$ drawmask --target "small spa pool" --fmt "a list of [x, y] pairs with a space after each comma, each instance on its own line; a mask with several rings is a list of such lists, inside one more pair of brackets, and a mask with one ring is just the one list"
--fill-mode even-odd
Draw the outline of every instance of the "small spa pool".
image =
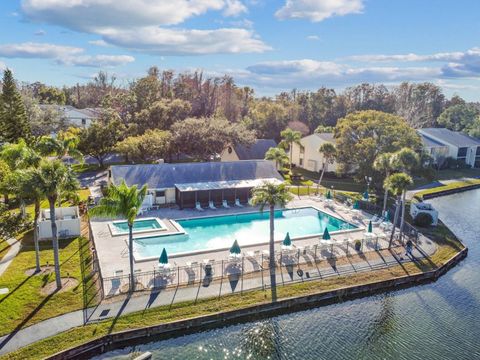
[[[141, 233], [145, 232], [166, 230], [166, 226], [164, 224], [160, 219], [156, 218], [144, 218], [142, 219], [138, 219], [134, 221], [133, 229], [133, 233]], [[114, 221], [109, 224], [112, 235], [123, 235], [128, 234], [129, 230], [128, 226], [128, 222], [125, 220], [120, 220], [118, 221]]]
[[[249, 245], [257, 243], [267, 243], [269, 239], [269, 211], [230, 215], [178, 220], [177, 221], [186, 234], [165, 235], [154, 235], [134, 238], [134, 252], [137, 260], [157, 258], [165, 247], [168, 254], [186, 253], [212, 249], [220, 249], [229, 248], [236, 238], [241, 246]], [[330, 233], [341, 230], [355, 229], [356, 226], [311, 207], [306, 208], [275, 210], [275, 237], [277, 241], [285, 238], [287, 231], [292, 238], [321, 235], [327, 227]]]

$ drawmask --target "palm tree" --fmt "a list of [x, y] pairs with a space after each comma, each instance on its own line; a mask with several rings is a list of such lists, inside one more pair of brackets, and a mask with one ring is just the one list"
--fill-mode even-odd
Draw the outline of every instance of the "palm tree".
[[39, 181], [38, 188], [44, 196], [48, 199], [50, 211], [50, 217], [52, 232], [52, 240], [54, 253], [55, 273], [57, 289], [62, 287], [59, 264], [59, 251], [55, 209], [55, 205], [61, 191], [69, 191], [78, 188], [78, 182], [74, 176], [72, 176], [70, 168], [66, 167], [62, 161], [56, 159], [54, 160], [42, 160], [38, 169], [38, 175]]
[[[416, 152], [409, 148], [403, 148], [395, 153], [392, 160], [396, 167], [405, 173], [410, 174], [413, 170], [419, 166], [420, 162], [419, 156]], [[403, 228], [405, 220], [406, 190], [402, 196], [401, 222], [400, 225], [400, 240], [402, 240], [403, 232]]]
[[282, 207], [284, 207], [293, 197], [284, 184], [277, 185], [270, 182], [265, 182], [264, 184], [257, 187], [252, 190], [252, 204], [261, 206], [259, 207], [262, 212], [267, 205], [269, 208], [270, 230], [269, 253], [269, 258], [270, 278], [272, 297], [272, 302], [275, 302], [277, 298], [276, 291], [275, 259], [274, 236], [274, 210], [276, 205]]
[[133, 251], [133, 227], [135, 219], [140, 209], [147, 192], [147, 187], [145, 184], [139, 191], [136, 185], [128, 187], [124, 181], [119, 185], [117, 186], [113, 184], [108, 187], [106, 196], [100, 200], [99, 205], [91, 209], [89, 212], [91, 216], [121, 217], [127, 219], [129, 230], [129, 250], [130, 272], [130, 291], [134, 291], [135, 287], [133, 270], [134, 266]]
[[40, 179], [38, 170], [34, 168], [29, 168], [22, 170], [16, 170], [8, 180], [11, 192], [15, 194], [22, 199], [33, 201], [34, 205], [33, 235], [35, 248], [36, 268], [36, 272], [40, 272], [40, 255], [38, 239], [38, 221], [40, 214], [41, 201], [44, 196], [40, 188]]
[[276, 167], [277, 171], [278, 170], [282, 169], [285, 164], [288, 163], [289, 159], [287, 155], [284, 150], [284, 149], [277, 147], [272, 147], [266, 152], [265, 156], [265, 160], [270, 160], [275, 161]]
[[286, 148], [288, 147], [289, 149], [289, 166], [291, 170], [292, 168], [292, 157], [293, 151], [292, 153], [294, 143], [299, 144], [300, 144], [301, 136], [302, 136], [300, 132], [299, 131], [295, 131], [289, 128], [285, 129], [281, 133], [282, 140], [280, 144]]
[[393, 194], [397, 196], [396, 206], [394, 218], [391, 235], [389, 243], [389, 248], [391, 247], [393, 240], [396, 227], [398, 221], [398, 217], [399, 213], [402, 196], [406, 191], [407, 187], [413, 183], [412, 178], [408, 174], [402, 173], [395, 173], [386, 178], [384, 183], [384, 187], [390, 190]]
[[79, 138], [75, 136], [69, 136], [68, 133], [62, 133], [56, 138], [45, 136], [41, 137], [36, 146], [39, 153], [44, 156], [54, 156], [58, 159], [61, 159], [67, 156], [71, 157], [76, 160], [80, 162], [84, 161], [83, 155], [77, 148], [79, 142]]
[[322, 144], [318, 150], [323, 156], [323, 162], [322, 171], [319, 180], [317, 184], [317, 190], [316, 192], [318, 193], [321, 182], [323, 178], [325, 172], [328, 167], [328, 164], [333, 164], [335, 160], [336, 156], [336, 149], [334, 144], [327, 142], [323, 144]]
[[[395, 170], [395, 165], [393, 161], [393, 153], [384, 153], [377, 156], [375, 160], [373, 165], [374, 169], [382, 173], [383, 173], [385, 179], [389, 177], [391, 173]], [[388, 193], [389, 190], [386, 186], [385, 189], [383, 204], [383, 210], [382, 214], [385, 215], [387, 209]]]

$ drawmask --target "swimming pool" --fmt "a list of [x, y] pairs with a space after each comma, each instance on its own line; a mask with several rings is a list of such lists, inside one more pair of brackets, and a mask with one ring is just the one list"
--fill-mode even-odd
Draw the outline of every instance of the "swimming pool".
[[[134, 239], [134, 246], [135, 258], [139, 260], [159, 257], [164, 247], [168, 254], [186, 253], [212, 249], [220, 249], [229, 248], [236, 238], [241, 246], [259, 243], [265, 243], [269, 241], [269, 211], [222, 216], [218, 216], [181, 220], [177, 220], [180, 226], [185, 230], [186, 234], [168, 235], [154, 235]], [[326, 227], [330, 232], [357, 228], [355, 226], [340, 219], [320, 211], [312, 207], [280, 210], [275, 210], [275, 239], [279, 240], [284, 238], [287, 232], [294, 238], [323, 234]]]
[[[166, 230], [166, 226], [164, 224], [160, 219], [156, 218], [145, 218], [141, 219], [138, 219], [134, 221], [133, 229], [133, 233], [141, 233], [153, 231]], [[113, 236], [118, 235], [123, 235], [128, 234], [129, 231], [128, 226], [128, 222], [125, 220], [121, 220], [117, 221], [114, 221], [109, 224], [110, 230]]]

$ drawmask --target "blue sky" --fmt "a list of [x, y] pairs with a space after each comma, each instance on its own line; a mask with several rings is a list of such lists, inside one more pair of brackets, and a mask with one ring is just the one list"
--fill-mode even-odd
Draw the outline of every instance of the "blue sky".
[[240, 84], [254, 87], [258, 95], [268, 95], [292, 89], [314, 89], [324, 86], [340, 89], [363, 82], [385, 83], [391, 85], [404, 81], [430, 81], [443, 87], [447, 95], [458, 94], [472, 101], [480, 101], [480, 1], [466, 0], [167, 0], [10, 0], [0, 2], [0, 68], [10, 67], [21, 81], [39, 81], [58, 86], [85, 82], [100, 70], [115, 74], [119, 83], [125, 83], [144, 74], [150, 66], [179, 71], [200, 69], [210, 75], [230, 74]]

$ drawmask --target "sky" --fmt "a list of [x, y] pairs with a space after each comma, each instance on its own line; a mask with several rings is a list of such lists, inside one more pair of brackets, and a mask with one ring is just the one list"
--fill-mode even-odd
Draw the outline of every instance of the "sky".
[[299, 90], [314, 90], [324, 86], [339, 89], [365, 82], [393, 85], [403, 81], [430, 81], [442, 87], [447, 96], [457, 94], [470, 101], [480, 101], [480, 1], [475, 0], [99, 0], [0, 0], [0, 70], [9, 67], [20, 81], [39, 82], [57, 86], [85, 83], [101, 70], [115, 75], [120, 85], [144, 75], [149, 67], [155, 65], [161, 70], [188, 71], [202, 70], [209, 76], [231, 75], [239, 85], [253, 87], [258, 95], [270, 95], [295, 88]]

